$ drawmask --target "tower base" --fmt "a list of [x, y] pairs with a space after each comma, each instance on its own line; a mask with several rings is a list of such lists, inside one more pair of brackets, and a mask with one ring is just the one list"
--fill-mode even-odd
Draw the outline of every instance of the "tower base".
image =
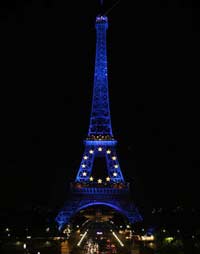
[[98, 187], [87, 187], [79, 188], [72, 186], [70, 192], [70, 198], [66, 202], [64, 206], [58, 214], [56, 218], [56, 222], [58, 223], [59, 231], [63, 229], [65, 225], [69, 224], [72, 217], [80, 211], [88, 207], [98, 205], [103, 205], [111, 208], [123, 215], [129, 222], [129, 223], [133, 224], [137, 222], [142, 221], [142, 218], [138, 211], [136, 207], [133, 203], [130, 198], [130, 194], [128, 184], [125, 188]]

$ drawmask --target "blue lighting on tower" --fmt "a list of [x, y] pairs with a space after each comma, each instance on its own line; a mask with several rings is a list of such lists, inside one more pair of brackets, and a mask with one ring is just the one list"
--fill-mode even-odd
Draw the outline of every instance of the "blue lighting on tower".
[[94, 82], [93, 93], [92, 110], [90, 120], [90, 124], [89, 128], [88, 137], [106, 136], [111, 138], [113, 136], [112, 132], [110, 112], [109, 104], [108, 87], [107, 61], [106, 40], [106, 31], [108, 27], [108, 21], [107, 17], [103, 16], [97, 16], [96, 21], [96, 58], [95, 63]]
[[[88, 134], [84, 144], [85, 148], [77, 175], [74, 183], [71, 184], [70, 194], [70, 198], [65, 204], [63, 209], [59, 213], [56, 219], [60, 230], [69, 222], [71, 217], [79, 211], [90, 206], [99, 205], [104, 205], [112, 208], [125, 216], [132, 223], [142, 220], [142, 218], [130, 198], [129, 184], [125, 182], [120, 166], [117, 155], [116, 150], [117, 141], [114, 139], [112, 129], [109, 102], [108, 79], [106, 40], [106, 33], [108, 26], [108, 20], [106, 16], [96, 16], [96, 51], [94, 77], [92, 107]], [[97, 157], [105, 159], [106, 165], [106, 175], [99, 178], [95, 178], [94, 166], [94, 162]]]
[[108, 80], [107, 61], [106, 38], [106, 33], [108, 26], [108, 20], [106, 16], [96, 16], [96, 52], [95, 65], [94, 78], [93, 95], [92, 106], [89, 129], [88, 134], [87, 140], [85, 140], [85, 150], [80, 167], [78, 173], [76, 177], [76, 182], [90, 182], [90, 178], [92, 175], [93, 164], [96, 157], [105, 157], [106, 159], [107, 170], [108, 174], [107, 175], [110, 179], [110, 183], [124, 183], [124, 178], [120, 168], [115, 149], [117, 142], [113, 137], [110, 112], [109, 101]]

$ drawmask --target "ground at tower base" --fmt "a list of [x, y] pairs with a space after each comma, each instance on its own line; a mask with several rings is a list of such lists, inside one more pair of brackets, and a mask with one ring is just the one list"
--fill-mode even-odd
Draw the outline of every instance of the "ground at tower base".
[[[80, 212], [72, 222], [73, 228], [66, 227], [61, 233], [53, 219], [57, 211], [39, 207], [26, 211], [18, 212], [18, 216], [13, 214], [8, 215], [0, 213], [0, 254], [92, 254], [96, 253], [101, 254], [171, 254], [200, 254], [200, 224], [199, 220], [200, 214], [200, 209], [190, 209], [178, 206], [168, 209], [159, 207], [146, 211], [146, 214], [145, 219], [141, 224], [135, 225], [131, 228], [129, 224], [121, 218], [119, 214], [113, 214], [113, 211], [106, 208], [101, 209], [99, 208], [97, 213], [91, 209]], [[143, 215], [145, 212], [141, 210]]]

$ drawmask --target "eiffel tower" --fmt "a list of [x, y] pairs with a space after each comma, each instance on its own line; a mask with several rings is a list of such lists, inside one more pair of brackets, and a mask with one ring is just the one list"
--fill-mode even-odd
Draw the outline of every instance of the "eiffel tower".
[[[104, 15], [98, 15], [95, 22], [96, 32], [96, 52], [94, 78], [93, 93], [92, 107], [88, 135], [84, 143], [85, 148], [78, 172], [76, 177], [75, 182], [71, 183], [69, 197], [64, 206], [57, 215], [56, 220], [61, 231], [67, 223], [68, 224], [73, 215], [88, 207], [98, 205], [103, 205], [112, 208], [127, 218], [131, 224], [142, 220], [142, 218], [131, 199], [129, 185], [124, 178], [121, 170], [116, 152], [117, 141], [114, 139], [112, 130], [111, 121], [109, 102], [108, 79], [107, 62], [106, 37], [106, 33], [108, 26], [108, 18]], [[100, 161], [104, 161], [104, 166], [101, 165]], [[98, 163], [102, 166], [98, 169]], [[97, 169], [93, 166], [97, 165]]]

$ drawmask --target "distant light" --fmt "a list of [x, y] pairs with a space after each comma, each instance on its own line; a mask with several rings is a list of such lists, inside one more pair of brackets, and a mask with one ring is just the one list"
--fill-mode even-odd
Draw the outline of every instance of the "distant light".
[[48, 226], [46, 229], [46, 232], [49, 232], [50, 230], [50, 228]]
[[98, 147], [98, 151], [102, 151], [103, 150], [102, 147]]
[[120, 229], [121, 228], [124, 226], [120, 225]]
[[112, 160], [116, 160], [117, 159], [115, 155], [114, 157], [113, 155]]
[[149, 245], [149, 247], [153, 248], [155, 245], [153, 242], [150, 242]]
[[53, 237], [53, 240], [60, 240], [62, 238], [60, 237]]
[[39, 250], [37, 253], [38, 254], [40, 254]]
[[167, 237], [163, 239], [168, 243], [170, 243], [175, 239], [173, 237]]
[[86, 160], [88, 159], [88, 156], [85, 156], [83, 157], [85, 161]]
[[164, 233], [167, 231], [164, 229], [161, 231]]
[[11, 230], [8, 228], [6, 228], [5, 231], [8, 232]]
[[106, 153], [109, 154], [111, 153], [111, 150], [107, 150]]
[[194, 237], [196, 236], [192, 235], [192, 239], [196, 238]]
[[88, 179], [91, 181], [95, 180], [94, 179], [92, 176]]
[[75, 226], [78, 228], [79, 228], [79, 225]]
[[113, 166], [116, 168], [118, 168], [120, 166], [117, 164]]
[[113, 176], [117, 176], [117, 172], [113, 172]]
[[83, 172], [82, 174], [83, 176], [87, 176], [87, 172]]
[[23, 249], [26, 249], [27, 245], [26, 247], [26, 243], [23, 244]]
[[125, 226], [128, 228], [130, 228], [130, 225]]
[[102, 235], [104, 233], [100, 231], [97, 231], [96, 234], [98, 235]]
[[102, 183], [102, 179], [98, 179], [97, 183], [98, 181], [98, 183]]
[[25, 238], [30, 239], [31, 239], [31, 236], [28, 236]]
[[106, 177], [106, 181], [109, 182], [110, 181], [110, 177]]
[[85, 168], [87, 166], [84, 164], [82, 164], [82, 168]]
[[12, 235], [9, 233], [8, 236], [9, 237]]
[[146, 236], [141, 236], [141, 240], [146, 241], [153, 241], [154, 240], [154, 236], [153, 235], [149, 236], [148, 236], [144, 235]]
[[89, 149], [89, 153], [92, 154], [95, 152], [91, 149], [90, 151]]

